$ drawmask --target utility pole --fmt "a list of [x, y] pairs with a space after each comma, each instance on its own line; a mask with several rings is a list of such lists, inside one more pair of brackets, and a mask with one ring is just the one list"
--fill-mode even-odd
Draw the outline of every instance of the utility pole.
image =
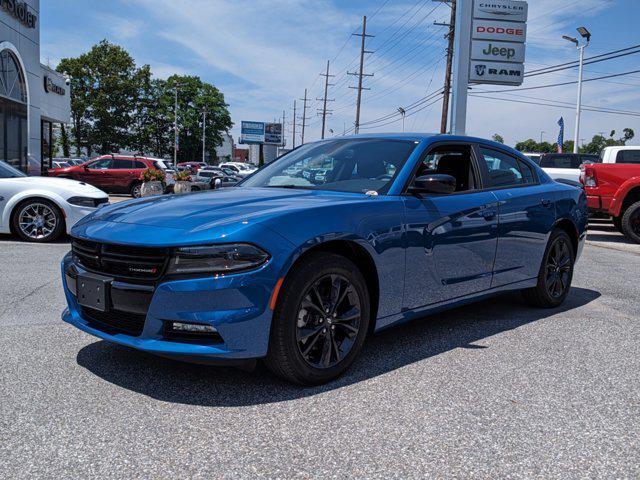
[[456, 8], [456, 0], [450, 0], [451, 15], [449, 24], [434, 22], [435, 26], [436, 25], [449, 27], [449, 32], [444, 36], [448, 41], [446, 66], [444, 82], [443, 99], [440, 133], [443, 134], [447, 132], [448, 116], [450, 98], [452, 67], [454, 47], [455, 30]]
[[206, 111], [207, 110], [203, 109], [203, 142], [202, 149], [203, 147], [202, 159], [202, 163], [206, 163], [205, 157], [206, 145]]
[[332, 111], [327, 110], [327, 102], [334, 101], [336, 99], [328, 99], [328, 87], [335, 85], [329, 83], [329, 78], [335, 76], [330, 74], [330, 63], [331, 62], [327, 61], [326, 73], [322, 73], [319, 75], [325, 77], [324, 95], [322, 99], [315, 99], [318, 101], [323, 101], [323, 107], [321, 111], [322, 121], [322, 128], [321, 139], [325, 139], [326, 118], [327, 114], [332, 114]]
[[174, 114], [174, 168], [178, 167], [177, 166], [178, 140], [178, 121], [177, 117], [178, 105], [178, 86], [176, 83], [175, 87], [175, 91]]
[[303, 114], [301, 118], [302, 122], [301, 144], [302, 145], [304, 145], [305, 141], [305, 136], [306, 122], [309, 118], [306, 115], [308, 106], [307, 89], [305, 89], [304, 99], [300, 99], [304, 102], [303, 105]]
[[282, 121], [281, 140], [281, 144], [282, 148], [284, 148], [286, 144], [285, 137], [285, 126], [286, 114], [285, 110], [283, 110]]
[[293, 130], [292, 137], [292, 148], [295, 149], [296, 147], [296, 128], [297, 118], [296, 113], [297, 111], [296, 100], [294, 100], [293, 111], [293, 122], [292, 126]]
[[373, 53], [372, 51], [366, 51], [366, 37], [375, 37], [371, 35], [366, 34], [366, 24], [367, 18], [365, 15], [363, 18], [362, 34], [352, 34], [352, 35], [361, 37], [361, 46], [360, 57], [359, 72], [347, 72], [349, 75], [358, 76], [358, 87], [353, 87], [351, 86], [348, 88], [357, 89], [357, 96], [356, 111], [355, 128], [354, 133], [359, 134], [361, 108], [362, 94], [362, 90], [370, 90], [370, 88], [363, 88], [363, 77], [372, 77], [374, 74], [364, 74], [364, 54]]

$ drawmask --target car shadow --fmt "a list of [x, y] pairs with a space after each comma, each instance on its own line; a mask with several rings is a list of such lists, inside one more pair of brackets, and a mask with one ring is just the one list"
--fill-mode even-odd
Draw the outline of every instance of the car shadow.
[[625, 236], [616, 232], [615, 234], [599, 233], [594, 233], [592, 229], [587, 235], [587, 240], [589, 241], [604, 242], [622, 244], [630, 244], [632, 245], [636, 243], [629, 239]]
[[18, 242], [23, 243], [26, 245], [46, 245], [69, 244], [72, 238], [65, 234], [61, 235], [59, 238], [52, 242], [42, 243], [31, 243], [23, 240], [16, 235], [10, 234], [0, 234], [0, 242], [6, 241], [7, 242]]
[[598, 298], [601, 294], [590, 289], [574, 288], [562, 307], [550, 310], [532, 308], [525, 304], [517, 294], [506, 294], [497, 299], [488, 300], [403, 324], [381, 332], [369, 338], [361, 355], [346, 373], [336, 381], [317, 387], [303, 387], [290, 384], [274, 376], [260, 362], [255, 370], [248, 372], [233, 368], [204, 366], [178, 362], [102, 341], [95, 342], [81, 349], [77, 355], [77, 363], [102, 379], [126, 389], [166, 402], [204, 406], [244, 406], [280, 402], [319, 394], [379, 376], [416, 362], [423, 361], [456, 348], [464, 348], [481, 350], [492, 347], [474, 343], [491, 336], [586, 305]]

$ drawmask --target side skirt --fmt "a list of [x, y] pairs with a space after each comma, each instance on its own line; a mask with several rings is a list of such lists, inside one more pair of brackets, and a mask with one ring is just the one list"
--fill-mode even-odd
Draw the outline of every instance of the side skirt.
[[504, 285], [465, 296], [425, 306], [377, 319], [376, 324], [375, 332], [383, 330], [402, 323], [468, 304], [483, 300], [490, 297], [506, 292], [519, 290], [536, 286], [537, 282], [537, 277], [532, 279]]

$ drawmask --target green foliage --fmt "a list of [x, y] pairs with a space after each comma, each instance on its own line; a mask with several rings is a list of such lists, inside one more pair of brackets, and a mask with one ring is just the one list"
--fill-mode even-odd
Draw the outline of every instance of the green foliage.
[[184, 171], [179, 171], [174, 174], [174, 180], [177, 181], [189, 182], [193, 180], [192, 179], [190, 173], [186, 170], [182, 170]]
[[142, 154], [150, 154], [162, 157], [172, 153], [174, 142], [174, 93], [178, 85], [179, 161], [199, 160], [202, 156], [202, 112], [207, 111], [207, 151], [211, 151], [223, 142], [220, 134], [233, 126], [223, 94], [214, 86], [203, 82], [196, 76], [173, 76], [166, 80], [152, 79], [149, 65], [138, 67], [127, 51], [104, 40], [77, 58], [64, 58], [56, 69], [71, 76], [71, 86], [72, 134], [77, 154], [85, 147], [89, 156], [94, 152], [105, 154], [128, 148]]
[[491, 137], [493, 141], [504, 144], [504, 138], [500, 135], [496, 133]]
[[71, 156], [70, 151], [70, 147], [69, 136], [67, 132], [66, 127], [63, 123], [61, 126], [60, 137], [60, 141], [63, 153], [63, 157], [65, 158], [69, 158]]
[[[599, 154], [605, 147], [610, 146], [625, 145], [627, 141], [631, 140], [634, 136], [634, 131], [629, 128], [624, 128], [622, 137], [618, 139], [613, 138], [616, 134], [615, 130], [611, 131], [609, 138], [607, 138], [602, 135], [595, 135], [589, 143], [584, 145], [579, 148], [579, 153], [595, 154]], [[528, 139], [516, 144], [515, 148], [520, 151], [546, 153], [552, 153], [557, 152], [557, 143], [551, 144], [547, 142], [539, 143], [532, 139]], [[563, 143], [563, 152], [568, 153], [572, 153], [574, 144], [573, 140], [568, 140]]]

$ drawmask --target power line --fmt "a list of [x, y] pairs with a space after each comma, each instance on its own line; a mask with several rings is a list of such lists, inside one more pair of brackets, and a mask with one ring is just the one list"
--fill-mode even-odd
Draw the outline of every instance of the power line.
[[[521, 91], [539, 89], [555, 87], [560, 86], [569, 85], [578, 83], [578, 81], [571, 81], [567, 82], [564, 82], [553, 84], [544, 85], [529, 87], [508, 89], [504, 90], [487, 91], [482, 93], [499, 93], [515, 91]], [[594, 81], [611, 78], [640, 73], [640, 70], [632, 70], [634, 71], [625, 72], [609, 75], [598, 77], [591, 78], [582, 80], [583, 82], [587, 82]]]
[[[574, 68], [578, 66], [578, 62], [568, 62], [574, 65], [565, 64], [556, 66], [548, 67], [545, 69], [540, 69], [533, 72], [525, 72], [524, 77], [531, 77], [555, 72], [569, 69]], [[597, 63], [622, 57], [629, 55], [640, 53], [640, 49], [637, 49], [640, 45], [633, 48], [636, 48], [636, 50], [618, 54], [613, 56], [610, 56], [606, 58], [599, 58], [594, 60], [586, 59], [582, 65], [587, 65]], [[594, 57], [591, 59], [603, 56], [605, 54]]]
[[[520, 100], [504, 98], [473, 94], [469, 95], [473, 97], [489, 99], [524, 104], [530, 104], [538, 106], [545, 106], [549, 107], [569, 109], [573, 110], [574, 106], [545, 103], [540, 103], [540, 101], [535, 102], [531, 101]], [[640, 112], [632, 112], [618, 111], [609, 109], [586, 107], [581, 107], [587, 111], [592, 111], [602, 113], [607, 113], [620, 115], [635, 116], [640, 117]]]

